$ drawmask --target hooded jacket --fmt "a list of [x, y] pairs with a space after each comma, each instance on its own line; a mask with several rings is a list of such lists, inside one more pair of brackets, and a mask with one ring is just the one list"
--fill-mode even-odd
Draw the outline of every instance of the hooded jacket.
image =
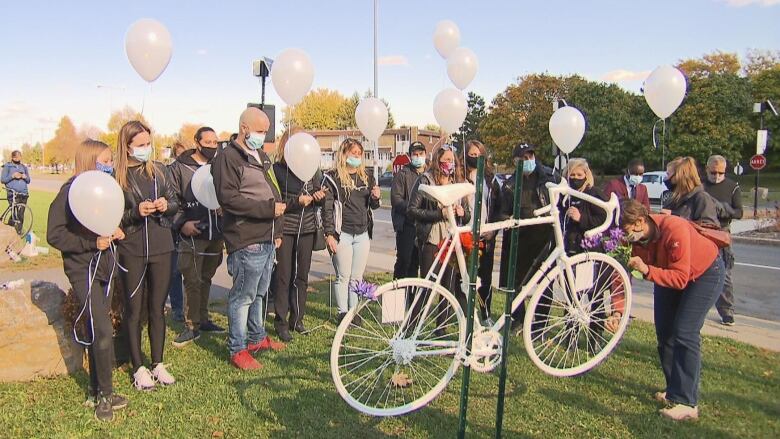
[[198, 227], [202, 232], [192, 238], [196, 239], [216, 240], [222, 238], [222, 217], [216, 214], [215, 210], [210, 210], [201, 204], [194, 195], [191, 185], [191, 180], [195, 173], [202, 165], [196, 162], [193, 156], [197, 150], [191, 149], [182, 153], [169, 167], [173, 180], [173, 187], [180, 200], [180, 206], [173, 220], [172, 229], [177, 233], [181, 233], [181, 227], [188, 221], [198, 221]]
[[283, 233], [289, 235], [307, 234], [314, 233], [317, 228], [317, 212], [324, 204], [324, 199], [318, 202], [314, 201], [305, 207], [299, 202], [299, 196], [305, 193], [310, 195], [319, 190], [322, 177], [321, 171], [317, 171], [314, 177], [304, 184], [289, 168], [285, 162], [278, 162], [273, 165], [280, 191], [286, 205], [283, 226]]
[[718, 219], [716, 200], [705, 191], [702, 186], [696, 186], [693, 190], [676, 201], [671, 197], [663, 207], [670, 210], [672, 214], [698, 223], [709, 224], [720, 228], [720, 223]]

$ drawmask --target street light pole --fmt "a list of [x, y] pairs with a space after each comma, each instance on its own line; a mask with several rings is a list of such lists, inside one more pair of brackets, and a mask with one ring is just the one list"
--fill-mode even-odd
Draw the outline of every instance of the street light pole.
[[[374, 34], [373, 47], [374, 51], [373, 55], [373, 67], [374, 71], [373, 82], [373, 95], [375, 98], [379, 98], [378, 91], [378, 0], [374, 0], [373, 4], [374, 20]], [[379, 178], [378, 164], [379, 156], [379, 139], [381, 139], [381, 134], [374, 144], [374, 173], [375, 183], [378, 184]]]

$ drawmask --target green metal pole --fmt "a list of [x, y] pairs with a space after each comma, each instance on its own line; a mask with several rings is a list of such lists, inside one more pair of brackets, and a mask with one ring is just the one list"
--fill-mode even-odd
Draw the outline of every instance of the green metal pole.
[[[472, 212], [472, 241], [473, 245], [469, 261], [469, 282], [466, 335], [467, 355], [471, 353], [475, 299], [476, 291], [476, 279], [478, 267], [479, 255], [478, 247], [480, 230], [484, 172], [484, 157], [479, 157], [477, 162], [476, 189], [474, 207], [474, 212]], [[468, 393], [470, 377], [470, 367], [467, 363], [464, 368], [461, 391], [458, 438], [463, 439], [465, 437], [467, 422]]]
[[[515, 279], [516, 263], [519, 235], [519, 229], [516, 227], [512, 229], [509, 257], [508, 262], [506, 296], [504, 316], [504, 324], [502, 330], [502, 351], [496, 419], [496, 438], [501, 438], [504, 410], [506, 378], [507, 378], [507, 360], [511, 329], [511, 305], [515, 297]], [[521, 195], [523, 183], [522, 178], [523, 160], [519, 160], [515, 170], [515, 178], [513, 208], [514, 206], [513, 218], [517, 219], [520, 217]]]

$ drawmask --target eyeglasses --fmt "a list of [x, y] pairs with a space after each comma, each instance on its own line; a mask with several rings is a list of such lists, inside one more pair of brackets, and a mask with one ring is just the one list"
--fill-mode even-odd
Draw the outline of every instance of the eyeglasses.
[[457, 150], [456, 146], [447, 144], [443, 144], [440, 148], [445, 151], [448, 151], [457, 152]]

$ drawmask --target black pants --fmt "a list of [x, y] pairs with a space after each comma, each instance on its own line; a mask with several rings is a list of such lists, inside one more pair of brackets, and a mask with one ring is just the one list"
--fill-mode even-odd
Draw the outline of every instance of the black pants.
[[[448, 265], [444, 271], [441, 280], [441, 285], [452, 293], [458, 301], [464, 313], [467, 314], [467, 303], [465, 294], [461, 290], [461, 280], [457, 270]], [[424, 243], [420, 252], [420, 270], [427, 273], [435, 261], [438, 250], [438, 246], [428, 243]], [[419, 298], [411, 313], [411, 322], [417, 320], [428, 298], [429, 291], [425, 291], [424, 296]], [[441, 310], [438, 305], [428, 312], [437, 316], [437, 324], [441, 325], [447, 318], [449, 313]], [[411, 297], [407, 299], [410, 303], [415, 298]], [[444, 305], [441, 301], [439, 305]]]
[[[519, 234], [515, 274], [515, 290], [518, 291], [523, 287], [522, 283], [528, 274], [539, 267], [535, 263], [540, 254], [544, 252], [547, 245], [553, 239], [551, 227], [545, 225], [531, 226], [521, 229]], [[506, 287], [508, 280], [508, 263], [511, 240], [511, 230], [506, 230], [503, 235], [499, 283], [502, 287]], [[512, 314], [513, 321], [519, 323], [523, 321], [525, 314], [525, 303], [523, 302]], [[543, 297], [540, 302], [543, 311], [545, 304], [549, 305], [549, 298], [546, 299]]]
[[412, 224], [404, 224], [403, 230], [396, 232], [396, 247], [397, 253], [393, 276], [394, 279], [416, 277], [420, 276], [419, 250], [416, 245], [415, 241], [416, 237], [416, 227]]
[[184, 291], [182, 304], [185, 320], [185, 325], [190, 329], [199, 330], [201, 324], [209, 323], [208, 305], [212, 279], [216, 271], [221, 264], [223, 259], [224, 242], [220, 239], [211, 240], [183, 238], [179, 243], [178, 258], [178, 268], [183, 280]]
[[294, 327], [303, 320], [305, 314], [308, 284], [308, 275], [310, 270], [315, 233], [311, 233], [298, 236], [285, 234], [282, 240], [282, 244], [277, 250], [277, 262], [273, 284], [275, 292], [274, 306], [275, 312], [274, 326], [278, 331], [290, 327]]
[[[110, 316], [112, 297], [113, 291], [108, 291], [110, 296], [106, 297], [106, 282], [95, 279], [92, 284], [91, 297], [91, 311], [93, 331], [91, 331], [88, 310], [82, 317], [86, 323], [87, 330], [86, 341], [92, 340], [93, 342], [87, 349], [89, 363], [90, 385], [91, 390], [100, 395], [111, 395], [113, 391], [112, 386], [112, 373], [114, 357], [113, 328]], [[81, 279], [70, 279], [73, 291], [79, 301], [79, 312], [87, 301], [88, 281], [85, 277]], [[86, 266], [83, 272], [87, 272]]]
[[478, 290], [480, 301], [479, 305], [480, 315], [483, 320], [489, 317], [492, 299], [492, 275], [494, 264], [495, 245], [496, 241], [495, 239], [485, 241], [485, 248], [480, 257], [478, 269], [478, 276], [480, 280], [480, 286]]
[[[120, 271], [125, 293], [125, 303], [124, 322], [127, 335], [130, 355], [134, 372], [143, 364], [141, 342], [141, 317], [144, 304], [148, 305], [148, 333], [151, 349], [151, 357], [153, 366], [163, 361], [163, 354], [165, 338], [165, 330], [164, 307], [169, 288], [172, 262], [170, 253], [165, 253], [148, 257], [148, 262], [144, 256], [135, 256], [119, 253], [119, 262], [128, 272]], [[138, 288], [132, 298], [130, 297], [138, 285]]]

